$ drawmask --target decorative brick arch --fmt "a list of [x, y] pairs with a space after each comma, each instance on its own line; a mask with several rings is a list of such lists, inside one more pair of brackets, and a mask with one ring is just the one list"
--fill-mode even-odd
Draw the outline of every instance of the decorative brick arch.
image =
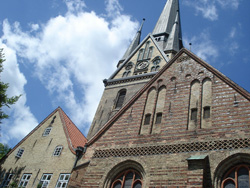
[[111, 169], [107, 175], [105, 179], [104, 186], [102, 187], [107, 188], [109, 188], [111, 186], [112, 182], [117, 176], [118, 175], [124, 171], [131, 169], [132, 169], [138, 172], [142, 178], [143, 179], [145, 179], [145, 172], [143, 167], [142, 166], [142, 165], [135, 161], [131, 160], [127, 160], [118, 164]]
[[244, 153], [237, 153], [228, 157], [222, 161], [220, 162], [215, 171], [214, 176], [214, 187], [216, 188], [220, 188], [222, 181], [223, 176], [231, 169], [236, 166], [238, 165], [245, 164], [250, 165], [250, 154]]

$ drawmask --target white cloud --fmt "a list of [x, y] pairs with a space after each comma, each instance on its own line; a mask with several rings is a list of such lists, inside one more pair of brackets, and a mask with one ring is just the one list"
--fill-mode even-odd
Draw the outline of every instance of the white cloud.
[[218, 57], [219, 53], [219, 49], [218, 48], [210, 38], [209, 32], [208, 31], [204, 31], [198, 36], [193, 36], [193, 37], [189, 39], [185, 37], [184, 38], [184, 46], [188, 46], [189, 43], [192, 43], [191, 49], [196, 55], [209, 63], [212, 63], [215, 58]]
[[66, 3], [69, 13], [79, 12], [83, 10], [83, 9], [86, 5], [85, 4], [82, 0], [64, 0], [65, 4]]
[[[13, 26], [6, 19], [3, 24], [3, 34], [2, 39], [5, 43], [7, 47], [11, 49], [27, 62], [33, 65], [34, 70], [31, 70], [44, 86], [49, 91], [51, 95], [56, 95], [52, 102], [64, 105], [70, 113], [68, 114], [77, 126], [84, 130], [86, 135], [90, 123], [96, 110], [100, 98], [103, 90], [103, 85], [102, 80], [110, 75], [114, 70], [116, 64], [125, 51], [128, 43], [135, 34], [139, 23], [131, 21], [129, 16], [124, 15], [120, 12], [121, 8], [117, 0], [113, 0], [107, 1], [107, 14], [110, 14], [114, 9], [116, 15], [109, 21], [103, 17], [95, 14], [95, 12], [85, 12], [81, 11], [85, 5], [81, 0], [75, 1], [65, 0], [68, 8], [68, 13], [64, 16], [59, 16], [52, 18], [46, 23], [39, 26], [39, 30], [35, 36], [26, 31], [22, 31], [17, 21]], [[75, 92], [76, 89], [81, 92], [82, 97], [78, 98]], [[30, 130], [28, 123], [24, 127]], [[21, 104], [25, 107], [25, 101]], [[29, 122], [33, 125], [37, 123]], [[18, 132], [13, 129], [12, 132]]]
[[10, 97], [15, 96], [22, 95], [16, 103], [9, 108], [4, 108], [5, 112], [12, 117], [11, 120], [3, 120], [3, 122], [0, 126], [1, 126], [1, 143], [8, 143], [11, 139], [15, 139], [20, 140], [38, 124], [36, 119], [31, 112], [29, 108], [26, 104], [26, 94], [24, 90], [24, 86], [26, 85], [27, 81], [24, 75], [20, 72], [15, 51], [10, 48], [1, 42], [0, 38], [0, 48], [4, 48], [3, 52], [5, 55], [4, 70], [1, 74], [2, 80], [5, 83], [9, 83], [9, 87], [6, 94]]
[[215, 0], [224, 8], [228, 8], [237, 9], [239, 5], [240, 1], [241, 0]]
[[184, 0], [184, 4], [188, 6], [193, 7], [196, 11], [196, 15], [198, 15], [200, 14], [205, 18], [209, 20], [214, 21], [218, 19], [219, 17], [218, 8], [221, 7], [225, 9], [228, 8], [236, 10], [238, 8], [240, 1], [241, 0], [195, 0], [191, 1], [187, 0]]
[[229, 35], [230, 38], [234, 38], [236, 34], [236, 29], [237, 28], [233, 27], [230, 32]]

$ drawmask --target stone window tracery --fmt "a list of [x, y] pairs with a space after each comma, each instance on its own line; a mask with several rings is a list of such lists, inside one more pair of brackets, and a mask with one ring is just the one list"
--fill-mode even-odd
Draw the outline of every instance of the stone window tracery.
[[111, 188], [141, 188], [142, 186], [142, 178], [140, 174], [136, 171], [132, 169], [129, 169], [119, 174], [113, 181], [111, 185]]
[[222, 180], [221, 188], [249, 188], [250, 184], [250, 165], [237, 165], [229, 170], [225, 175]]

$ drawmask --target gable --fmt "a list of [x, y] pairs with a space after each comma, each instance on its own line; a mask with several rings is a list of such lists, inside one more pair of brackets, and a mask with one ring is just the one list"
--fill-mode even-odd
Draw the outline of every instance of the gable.
[[[80, 146], [84, 147], [84, 146], [87, 141], [87, 140], [84, 136], [69, 118], [59, 106], [56, 110], [55, 110], [47, 117], [37, 126], [25, 137], [8, 153], [6, 157], [12, 154], [15, 156], [20, 147], [21, 148], [26, 148], [29, 150], [33, 150], [33, 149], [38, 143], [42, 144], [41, 147], [46, 147], [50, 145], [52, 141], [65, 146], [66, 147], [74, 154], [75, 153], [74, 149], [78, 146]], [[38, 148], [39, 151], [42, 148]]]
[[131, 55], [118, 69], [114, 76], [112, 76], [112, 79], [118, 79], [126, 77], [139, 75], [157, 71], [161, 68], [167, 63], [166, 59], [154, 40], [153, 37], [149, 36], [145, 38], [145, 39], [135, 50]]
[[[213, 136], [223, 135], [225, 138], [231, 135], [237, 135], [234, 131], [247, 128], [250, 123], [249, 113], [250, 107], [250, 98], [248, 93], [215, 69], [185, 49], [183, 49], [131, 100], [127, 105], [118, 112], [116, 116], [109, 121], [99, 133], [88, 142], [89, 146], [97, 141], [98, 146], [113, 144], [116, 146], [121, 145], [126, 146], [130, 145], [145, 144], [165, 143], [172, 140], [178, 141], [190, 141], [194, 138], [200, 137], [205, 140], [209, 140]], [[197, 123], [190, 124], [192, 110], [196, 108], [191, 105], [197, 105], [197, 119]], [[206, 122], [202, 121], [205, 107], [210, 107], [210, 120]], [[194, 97], [194, 102], [190, 98], [192, 87], [194, 91], [198, 89], [196, 93], [197, 99]], [[147, 113], [152, 115], [149, 125], [144, 124]], [[161, 122], [156, 124], [157, 114], [162, 116]], [[205, 88], [210, 88], [210, 92], [205, 93]], [[247, 136], [247, 132], [246, 134], [237, 136]], [[162, 96], [166, 97], [162, 101]], [[181, 137], [185, 135], [185, 139]]]

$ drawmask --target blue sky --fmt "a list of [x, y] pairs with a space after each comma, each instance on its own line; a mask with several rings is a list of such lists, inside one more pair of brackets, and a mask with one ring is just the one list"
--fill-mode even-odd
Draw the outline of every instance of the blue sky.
[[[152, 31], [167, 0], [52, 0], [51, 0], [3, 0], [0, 7], [0, 48], [4, 48], [6, 59], [4, 66], [4, 71], [1, 76], [2, 81], [10, 83], [10, 87], [8, 91], [9, 96], [22, 94], [20, 100], [9, 109], [4, 109], [11, 117], [1, 123], [1, 142], [7, 143], [12, 147], [16, 144], [55, 109], [59, 106], [65, 111], [82, 132], [86, 135], [104, 88], [102, 80], [109, 77], [115, 69], [117, 63], [122, 56], [136, 32], [143, 18], [147, 18], [142, 31], [142, 39]], [[183, 38], [185, 47], [189, 49], [188, 43], [192, 43], [191, 50], [200, 57], [213, 66], [246, 90], [250, 91], [250, 46], [250, 25], [249, 0], [180, 0], [181, 21]]]

